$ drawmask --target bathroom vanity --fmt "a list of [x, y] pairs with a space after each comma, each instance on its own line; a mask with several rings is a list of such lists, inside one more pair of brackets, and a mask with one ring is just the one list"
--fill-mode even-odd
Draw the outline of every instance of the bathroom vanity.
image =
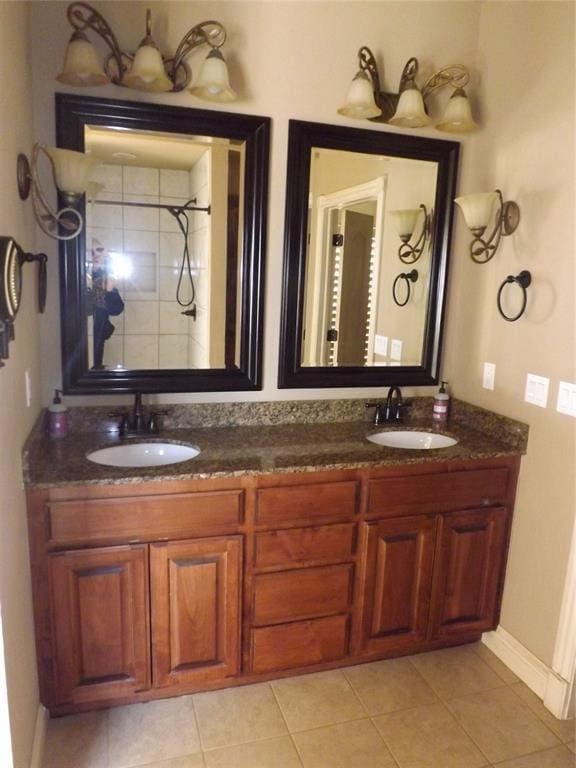
[[43, 703], [55, 714], [192, 692], [412, 653], [475, 640], [498, 623], [521, 446], [502, 439], [502, 430], [487, 435], [460, 422], [449, 427], [460, 443], [440, 451], [387, 450], [364, 439], [378, 429], [365, 421], [341, 424], [288, 424], [266, 427], [209, 428], [174, 431], [167, 436], [197, 442], [203, 452], [191, 462], [152, 470], [130, 470], [92, 465], [84, 459], [86, 448], [114, 439], [91, 433], [52, 442], [38, 436], [29, 449], [29, 525], [39, 668]]

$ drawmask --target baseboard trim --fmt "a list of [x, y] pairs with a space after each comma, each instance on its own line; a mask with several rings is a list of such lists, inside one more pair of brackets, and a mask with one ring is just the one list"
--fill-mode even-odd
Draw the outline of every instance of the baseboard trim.
[[532, 690], [539, 698], [543, 699], [546, 691], [549, 675], [551, 671], [546, 665], [510, 634], [499, 625], [495, 631], [483, 634], [482, 642]]
[[42, 768], [46, 735], [48, 719], [48, 710], [41, 704], [39, 704], [36, 720], [34, 734], [33, 745], [30, 768]]
[[540, 660], [504, 629], [500, 625], [494, 632], [486, 633], [482, 637], [482, 642], [508, 667], [539, 697], [550, 712], [558, 719], [565, 719], [572, 716], [570, 704], [572, 685]]

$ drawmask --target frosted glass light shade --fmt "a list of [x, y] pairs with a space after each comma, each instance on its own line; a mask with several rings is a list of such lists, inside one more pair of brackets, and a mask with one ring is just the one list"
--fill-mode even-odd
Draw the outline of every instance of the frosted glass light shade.
[[167, 92], [172, 90], [173, 84], [166, 74], [161, 54], [150, 38], [146, 38], [136, 52], [131, 69], [123, 78], [123, 85], [133, 89], [150, 92]]
[[415, 229], [418, 217], [422, 210], [423, 209], [401, 209], [389, 211], [397, 231], [401, 239], [409, 240]]
[[432, 122], [425, 110], [423, 98], [421, 92], [415, 87], [411, 87], [405, 89], [400, 95], [396, 111], [392, 118], [388, 122], [394, 126], [410, 128], [424, 127], [428, 125]]
[[71, 37], [66, 50], [63, 69], [56, 79], [60, 82], [68, 85], [86, 87], [109, 84], [110, 80], [104, 71], [98, 57], [96, 50], [83, 33], [77, 31]]
[[237, 95], [230, 85], [227, 66], [224, 57], [219, 49], [213, 48], [209, 53], [202, 65], [196, 83], [190, 90], [193, 95], [203, 100], [215, 102], [229, 102], [237, 100]]
[[51, 159], [54, 171], [54, 176], [56, 185], [60, 191], [69, 195], [79, 195], [86, 193], [91, 173], [100, 164], [100, 160], [81, 152], [53, 147], [44, 147], [45, 151]]
[[479, 126], [473, 120], [470, 103], [463, 88], [459, 88], [454, 92], [449, 100], [445, 111], [441, 121], [435, 126], [438, 130], [451, 133], [465, 133], [473, 131]]
[[372, 80], [364, 71], [360, 70], [355, 76], [351, 84], [347, 95], [345, 104], [336, 111], [344, 116], [360, 119], [368, 119], [377, 117], [381, 115], [382, 111], [377, 105], [375, 101]]
[[460, 207], [467, 225], [472, 232], [478, 231], [483, 232], [488, 225], [493, 219], [493, 215], [494, 205], [499, 201], [499, 194], [495, 191], [493, 192], [472, 194], [460, 197], [455, 199], [455, 203]]

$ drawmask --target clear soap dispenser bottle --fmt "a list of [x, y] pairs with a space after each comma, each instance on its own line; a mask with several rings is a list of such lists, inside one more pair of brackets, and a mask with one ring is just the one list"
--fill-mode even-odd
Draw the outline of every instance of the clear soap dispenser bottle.
[[433, 420], [437, 423], [443, 423], [447, 422], [449, 414], [450, 396], [446, 390], [447, 383], [442, 380], [439, 392], [434, 396], [433, 409]]

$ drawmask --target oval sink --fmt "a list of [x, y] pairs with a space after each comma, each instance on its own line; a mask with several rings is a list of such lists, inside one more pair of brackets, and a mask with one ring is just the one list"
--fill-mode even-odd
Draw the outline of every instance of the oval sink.
[[395, 448], [410, 449], [434, 449], [450, 447], [458, 443], [457, 439], [441, 434], [431, 432], [421, 431], [391, 430], [377, 433], [368, 436], [367, 440], [382, 446]]
[[154, 442], [143, 442], [109, 447], [91, 452], [85, 456], [88, 460], [98, 464], [117, 467], [152, 467], [180, 463], [195, 458], [200, 452], [199, 448], [191, 446], [172, 443]]

